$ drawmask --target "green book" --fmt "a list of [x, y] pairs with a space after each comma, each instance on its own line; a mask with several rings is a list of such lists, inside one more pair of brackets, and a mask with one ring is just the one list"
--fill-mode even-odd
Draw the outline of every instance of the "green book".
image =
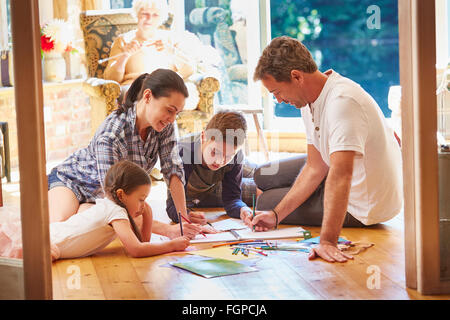
[[240, 263], [228, 260], [216, 258], [217, 259], [210, 259], [180, 263], [170, 263], [174, 266], [191, 272], [206, 278], [211, 278], [216, 277], [250, 272], [257, 271], [257, 269], [250, 267], [244, 265]]

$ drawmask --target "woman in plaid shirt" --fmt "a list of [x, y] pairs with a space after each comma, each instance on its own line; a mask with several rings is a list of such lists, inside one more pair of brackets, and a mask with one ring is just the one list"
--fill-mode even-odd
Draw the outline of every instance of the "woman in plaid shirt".
[[[121, 160], [128, 160], [137, 164], [148, 172], [153, 168], [157, 161], [158, 155], [161, 163], [161, 171], [169, 188], [177, 210], [187, 217], [184, 187], [184, 176], [183, 165], [177, 150], [173, 123], [178, 113], [183, 110], [188, 91], [181, 77], [173, 71], [166, 69], [158, 69], [150, 74], [143, 74], [133, 82], [127, 93], [126, 100], [117, 110], [110, 114], [100, 126], [90, 144], [85, 148], [78, 150], [62, 163], [53, 169], [48, 177], [50, 222], [63, 221], [67, 219], [72, 215], [86, 209], [94, 204], [96, 198], [103, 197], [104, 178], [108, 169], [115, 163]], [[157, 229], [161, 227], [165, 230], [154, 230], [154, 232], [174, 237], [179, 235], [180, 229], [177, 225], [170, 226], [163, 223], [153, 226]], [[195, 225], [186, 225], [184, 233], [194, 235], [199, 232], [200, 227]], [[195, 216], [190, 218], [195, 223]]]

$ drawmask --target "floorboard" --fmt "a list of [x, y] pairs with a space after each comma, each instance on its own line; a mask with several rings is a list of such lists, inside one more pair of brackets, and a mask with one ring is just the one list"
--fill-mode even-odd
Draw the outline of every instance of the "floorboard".
[[[320, 259], [309, 261], [307, 253], [273, 252], [267, 257], [261, 257], [256, 264], [257, 272], [207, 279], [173, 267], [166, 267], [168, 263], [183, 257], [186, 253], [176, 253], [144, 258], [129, 258], [120, 242], [116, 240], [103, 250], [93, 256], [79, 259], [60, 260], [53, 263], [52, 273], [54, 299], [174, 299], [189, 300], [232, 299], [241, 300], [340, 299], [347, 300], [380, 299], [450, 299], [450, 295], [432, 296], [423, 296], [416, 291], [405, 287], [403, 216], [399, 215], [387, 223], [368, 228], [344, 228], [340, 235], [352, 241], [371, 242], [374, 246], [356, 255], [353, 260], [346, 263], [328, 263]], [[153, 186], [148, 201], [153, 209], [155, 219], [165, 222], [170, 222], [165, 212], [165, 202], [166, 188], [163, 182]], [[14, 184], [6, 185], [4, 192], [5, 207], [0, 209], [0, 214], [6, 210], [19, 211], [19, 196]], [[374, 274], [369, 272], [371, 267], [380, 271], [380, 288], [369, 288], [368, 279]], [[208, 217], [220, 218], [220, 213], [213, 209], [206, 209]], [[319, 227], [303, 227], [311, 232], [313, 236], [318, 236], [320, 231]], [[81, 286], [77, 288], [73, 278], [77, 269]], [[209, 248], [212, 244], [195, 245], [196, 248]]]

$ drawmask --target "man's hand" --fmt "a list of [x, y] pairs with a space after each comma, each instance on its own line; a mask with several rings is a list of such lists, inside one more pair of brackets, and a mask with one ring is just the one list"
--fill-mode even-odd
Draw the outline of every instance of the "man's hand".
[[321, 243], [316, 247], [311, 249], [308, 259], [311, 260], [316, 259], [314, 258], [319, 257], [329, 262], [345, 262], [350, 259], [353, 259], [353, 256], [345, 253], [338, 249], [336, 245], [327, 242]]
[[253, 229], [253, 226], [255, 226], [255, 231], [266, 231], [272, 229], [276, 226], [276, 220], [275, 213], [272, 211], [256, 211], [255, 213], [255, 218], [251, 212], [246, 214], [241, 214], [241, 218], [247, 226]]

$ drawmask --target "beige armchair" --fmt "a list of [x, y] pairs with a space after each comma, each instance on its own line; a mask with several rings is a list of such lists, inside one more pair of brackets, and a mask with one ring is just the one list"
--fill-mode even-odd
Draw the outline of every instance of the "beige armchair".
[[[115, 81], [103, 79], [103, 73], [107, 63], [97, 64], [100, 59], [108, 58], [110, 49], [116, 37], [123, 33], [136, 29], [137, 25], [135, 20], [128, 9], [101, 11], [93, 10], [85, 11], [80, 14], [80, 22], [84, 37], [86, 56], [86, 61], [89, 78], [85, 82], [83, 88], [90, 98], [91, 108], [92, 133], [94, 134], [97, 128], [106, 117], [108, 115], [117, 108], [117, 99], [120, 94], [120, 85]], [[194, 110], [183, 111], [177, 118], [177, 124], [180, 136], [204, 129], [204, 128], [214, 112], [214, 94], [218, 91], [220, 87], [218, 79], [205, 75], [195, 75], [195, 82], [199, 95], [199, 102]], [[170, 28], [172, 17], [171, 15], [168, 20], [164, 25], [165, 28]]]

